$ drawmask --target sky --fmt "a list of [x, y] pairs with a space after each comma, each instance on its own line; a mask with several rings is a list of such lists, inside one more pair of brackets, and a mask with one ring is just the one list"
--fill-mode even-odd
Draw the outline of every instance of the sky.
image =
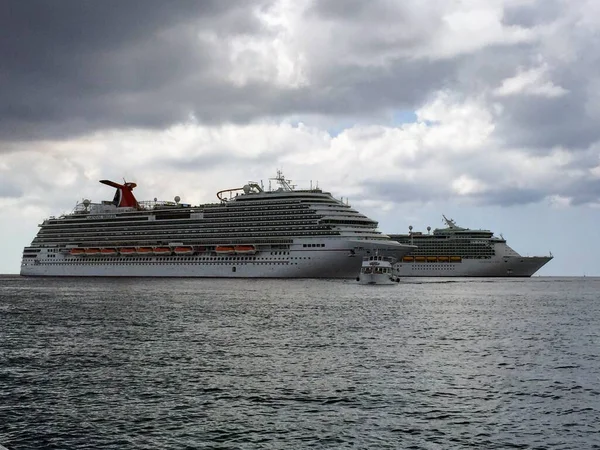
[[0, 246], [0, 273], [19, 273], [22, 248], [29, 245], [44, 218], [70, 212], [81, 199], [112, 200], [113, 190], [97, 182], [101, 179], [136, 181], [136, 198], [171, 200], [178, 194], [185, 203], [215, 202], [217, 191], [273, 177], [279, 169], [300, 188], [316, 184], [378, 222], [382, 233], [397, 233], [443, 226], [442, 213], [464, 227], [491, 229], [522, 255], [555, 255], [538, 276], [600, 276], [600, 2], [593, 0], [259, 0], [248, 1], [64, 0], [60, 2], [0, 0]]

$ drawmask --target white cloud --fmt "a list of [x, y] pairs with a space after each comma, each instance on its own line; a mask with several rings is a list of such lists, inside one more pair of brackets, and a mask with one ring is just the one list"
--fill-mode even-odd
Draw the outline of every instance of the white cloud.
[[431, 102], [423, 106], [416, 111], [418, 121], [435, 123], [435, 126], [424, 129], [423, 144], [436, 150], [436, 157], [442, 157], [448, 151], [467, 153], [481, 148], [483, 144], [487, 142], [494, 129], [493, 116], [488, 107], [481, 98], [468, 98], [463, 100], [443, 91], [436, 94]]
[[467, 175], [461, 175], [458, 179], [453, 180], [451, 185], [454, 192], [459, 195], [470, 195], [483, 193], [486, 189], [486, 185], [480, 180], [474, 178]]
[[[112, 195], [96, 181], [102, 178], [125, 179], [138, 182], [138, 195], [171, 199], [175, 194], [192, 203], [212, 201], [217, 190], [272, 176], [277, 168], [282, 168], [287, 175], [305, 186], [311, 181], [320, 181], [323, 188], [344, 196], [368, 195], [363, 186], [369, 183], [411, 183], [434, 196], [450, 190], [461, 196], [484, 195], [492, 184], [494, 188], [546, 189], [551, 193], [558, 188], [565, 189], [582, 177], [582, 169], [577, 169], [577, 156], [561, 147], [547, 154], [533, 155], [526, 149], [506, 149], [494, 136], [494, 115], [480, 98], [459, 99], [445, 92], [441, 92], [416, 111], [417, 121], [396, 127], [379, 125], [353, 126], [332, 138], [326, 130], [301, 124], [267, 122], [244, 125], [205, 126], [196, 124], [177, 125], [165, 131], [142, 131], [98, 133], [72, 141], [22, 144], [36, 150], [14, 152], [5, 156], [1, 170], [5, 180], [28, 194], [29, 201], [38, 204], [49, 203], [52, 208], [65, 208], [83, 197]], [[18, 176], [27, 171], [28, 179]]]
[[503, 2], [473, 1], [467, 2], [449, 2], [448, 12], [443, 15], [441, 28], [433, 31], [434, 40], [433, 45], [429, 48], [430, 56], [451, 57], [461, 54], [474, 52], [491, 45], [502, 45], [507, 46], [530, 41], [536, 39], [536, 34], [533, 30], [517, 26], [507, 26], [503, 24]]
[[501, 86], [494, 90], [494, 94], [501, 97], [519, 94], [533, 95], [551, 98], [561, 96], [567, 94], [568, 90], [556, 85], [549, 79], [549, 67], [545, 64], [538, 67], [527, 70], [519, 69], [516, 75], [512, 77], [503, 80]]

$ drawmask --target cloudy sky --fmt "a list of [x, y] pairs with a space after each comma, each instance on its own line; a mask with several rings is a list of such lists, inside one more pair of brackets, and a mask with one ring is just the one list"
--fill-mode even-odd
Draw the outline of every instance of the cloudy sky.
[[600, 275], [600, 2], [593, 0], [208, 0], [202, 1], [120, 0], [4, 1], [0, 2], [0, 232], [3, 237], [0, 273], [18, 273], [22, 248], [29, 244], [43, 218], [68, 212], [84, 197], [95, 201], [111, 199], [114, 192], [97, 181], [105, 178], [138, 182], [137, 199], [172, 199], [176, 194], [188, 203], [213, 202], [217, 190], [272, 177], [279, 168], [300, 187], [317, 183], [377, 221], [386, 233], [442, 226], [441, 214], [454, 218], [459, 225], [501, 232], [515, 250], [527, 256], [553, 253], [555, 257], [538, 275]]

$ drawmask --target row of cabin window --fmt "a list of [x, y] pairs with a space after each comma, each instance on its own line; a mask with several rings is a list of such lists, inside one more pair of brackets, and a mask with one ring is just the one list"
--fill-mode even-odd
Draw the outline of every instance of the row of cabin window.
[[[128, 257], [124, 259], [104, 258], [97, 258], [91, 257], [84, 260], [77, 260], [77, 262], [94, 263], [105, 263], [110, 262], [110, 264], [125, 263], [144, 261], [160, 262], [199, 261], [262, 261], [269, 260], [269, 258], [245, 257], [215, 257], [193, 258], [180, 257], [178, 258], [146, 258]], [[311, 257], [293, 257], [289, 259], [311, 259]], [[66, 259], [60, 262], [72, 263], [73, 260]], [[40, 259], [41, 262], [50, 261], [46, 259]], [[285, 252], [279, 252], [283, 254]]]
[[[111, 263], [111, 265], [128, 265], [151, 264], [156, 264], [161, 265], [165, 262], [151, 261], [137, 261], [133, 262], [129, 261], [116, 261]], [[252, 264], [257, 265], [273, 265], [288, 264], [297, 265], [299, 262], [277, 261], [253, 261]], [[55, 263], [52, 265], [56, 265], [56, 263], [65, 262], [71, 265], [104, 265], [102, 261], [73, 262], [67, 261], [45, 261]], [[220, 265], [228, 263], [232, 263], [232, 261], [210, 262], [200, 262], [196, 261], [192, 264], [215, 265]], [[244, 265], [249, 264], [249, 262], [241, 261], [236, 262], [236, 264]], [[184, 264], [184, 262], [170, 262], [173, 264]], [[312, 259], [309, 257], [304, 258], [297, 258], [300, 259]], [[40, 261], [43, 265], [44, 260]]]

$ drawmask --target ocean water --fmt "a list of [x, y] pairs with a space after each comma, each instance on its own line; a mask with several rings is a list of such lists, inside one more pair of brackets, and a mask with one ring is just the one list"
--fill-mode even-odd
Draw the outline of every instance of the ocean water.
[[288, 449], [319, 448], [460, 449], [583, 449], [600, 448], [600, 278], [473, 279], [405, 279], [395, 286], [359, 286], [354, 281], [324, 280], [134, 279], [58, 279], [24, 278], [0, 277], [0, 444], [10, 449]]

